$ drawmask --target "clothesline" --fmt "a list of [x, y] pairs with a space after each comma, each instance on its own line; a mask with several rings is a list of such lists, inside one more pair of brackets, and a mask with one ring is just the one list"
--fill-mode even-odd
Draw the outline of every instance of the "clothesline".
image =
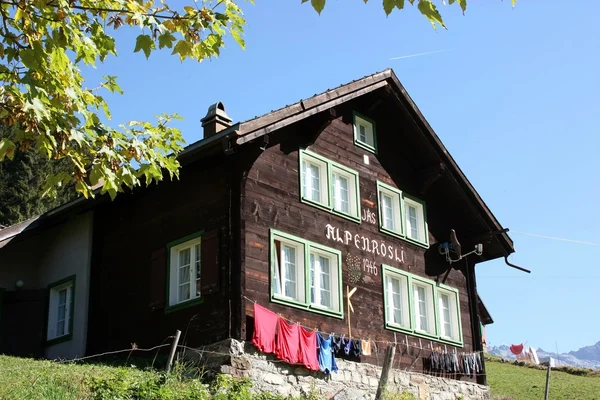
[[[376, 340], [368, 338], [367, 339], [361, 338], [355, 338], [358, 339], [367, 340], [374, 343], [379, 343], [387, 345], [399, 345], [408, 348], [413, 348], [419, 350], [424, 350], [432, 352], [436, 351], [443, 352], [441, 348], [438, 349], [434, 348], [433, 342], [428, 339], [418, 339], [420, 343], [424, 340], [428, 340], [431, 347], [424, 347], [421, 345], [418, 346], [408, 343], [408, 335], [404, 334], [405, 338], [400, 342], [396, 341], [392, 342], [388, 340]], [[278, 313], [279, 317], [290, 323], [299, 325], [307, 330], [315, 330], [322, 333], [327, 334], [314, 327], [310, 327], [303, 325], [296, 321], [287, 318]], [[474, 354], [478, 353], [483, 354], [483, 351], [468, 351], [466, 352], [458, 352], [461, 354]], [[253, 303], [259, 303], [255, 300], [251, 299], [244, 295], [243, 297], [247, 300]], [[443, 344], [445, 352], [453, 352], [451, 351], [447, 351], [447, 345]], [[436, 344], [436, 347], [443, 345], [441, 344]], [[375, 351], [377, 351], [377, 346], [375, 346]], [[453, 348], [454, 352], [456, 352], [456, 348]], [[394, 333], [395, 339], [397, 334]], [[333, 331], [331, 334], [334, 335]]]
[[[194, 352], [199, 354], [202, 356], [205, 354], [219, 355], [224, 356], [230, 356], [230, 354], [228, 353], [219, 352], [194, 348], [188, 346], [182, 345], [178, 345], [178, 348], [180, 348]], [[452, 375], [452, 373], [446, 373], [426, 370], [429, 372], [429, 375], [434, 375], [434, 376], [438, 375], [442, 377], [445, 375]], [[286, 360], [271, 359], [269, 362], [274, 363], [282, 363], [289, 364]], [[486, 376], [486, 373], [474, 373], [469, 376]], [[517, 374], [502, 374], [505, 375], [519, 375]], [[455, 373], [455, 375], [461, 375], [456, 373]], [[409, 371], [413, 369], [408, 369]], [[404, 370], [407, 371], [407, 369]]]

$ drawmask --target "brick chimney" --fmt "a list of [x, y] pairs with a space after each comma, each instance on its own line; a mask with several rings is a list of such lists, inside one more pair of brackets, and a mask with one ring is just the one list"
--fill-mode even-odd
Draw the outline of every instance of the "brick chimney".
[[207, 113], [205, 117], [201, 119], [204, 135], [204, 139], [208, 138], [225, 129], [231, 126], [232, 121], [225, 111], [225, 108], [222, 102], [219, 101], [209, 107]]

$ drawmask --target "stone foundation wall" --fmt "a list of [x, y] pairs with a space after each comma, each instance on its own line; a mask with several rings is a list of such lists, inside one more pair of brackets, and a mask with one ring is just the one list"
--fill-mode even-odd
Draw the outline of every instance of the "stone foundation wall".
[[[256, 391], [266, 391], [283, 395], [299, 396], [316, 392], [328, 399], [345, 400], [374, 399], [378, 386], [381, 368], [373, 365], [336, 359], [339, 371], [330, 375], [310, 371], [304, 367], [291, 365], [276, 359], [272, 356], [258, 352], [251, 343], [230, 339], [199, 349], [205, 351], [201, 356], [188, 353], [185, 358], [194, 358], [200, 361], [213, 371], [239, 377], [248, 377], [253, 383]], [[397, 370], [393, 370], [390, 374], [388, 390], [392, 392], [407, 392], [422, 400], [452, 400], [459, 399], [468, 400], [491, 399], [488, 387], [472, 383]]]

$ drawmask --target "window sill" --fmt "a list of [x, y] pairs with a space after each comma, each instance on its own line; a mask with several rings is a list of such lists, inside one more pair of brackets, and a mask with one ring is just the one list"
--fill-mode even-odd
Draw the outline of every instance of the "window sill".
[[397, 238], [402, 239], [404, 240], [405, 238], [404, 234], [401, 232], [397, 232], [384, 227], [380, 225], [379, 224], [379, 228], [380, 232], [393, 236]]
[[464, 345], [462, 341], [458, 341], [448, 338], [440, 338], [439, 341], [444, 343], [459, 347], [463, 347]]
[[271, 297], [271, 302], [279, 304], [284, 305], [309, 312], [328, 316], [340, 319], [343, 319], [343, 312], [336, 311], [317, 307], [298, 302], [273, 295]]
[[376, 155], [377, 155], [377, 149], [373, 146], [367, 144], [356, 139], [355, 139], [354, 143], [355, 145]]
[[361, 224], [362, 220], [361, 220], [360, 216], [353, 216], [349, 214], [339, 211], [337, 211], [324, 204], [313, 201], [302, 197], [301, 200], [302, 203], [312, 206], [327, 212], [331, 214], [336, 215], [348, 220]]
[[407, 237], [405, 237], [404, 240], [406, 240], [408, 242], [424, 248], [427, 249], [429, 248], [429, 243], [427, 242], [423, 242]]
[[170, 306], [165, 307], [165, 314], [166, 314], [178, 311], [201, 304], [204, 302], [204, 297], [198, 297], [187, 301]]
[[45, 344], [46, 347], [50, 347], [58, 344], [66, 342], [71, 341], [73, 337], [73, 333], [69, 333], [69, 334], [47, 340]]

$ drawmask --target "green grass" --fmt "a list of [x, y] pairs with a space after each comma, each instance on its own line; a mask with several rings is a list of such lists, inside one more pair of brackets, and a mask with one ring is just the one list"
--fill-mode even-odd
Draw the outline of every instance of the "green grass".
[[[495, 399], [530, 400], [544, 399], [546, 376], [546, 369], [515, 365], [511, 363], [503, 363], [486, 357], [486, 364], [488, 379], [492, 394]], [[597, 371], [572, 368], [562, 368], [551, 371], [549, 398], [553, 400], [595, 400], [600, 399], [600, 377]]]

